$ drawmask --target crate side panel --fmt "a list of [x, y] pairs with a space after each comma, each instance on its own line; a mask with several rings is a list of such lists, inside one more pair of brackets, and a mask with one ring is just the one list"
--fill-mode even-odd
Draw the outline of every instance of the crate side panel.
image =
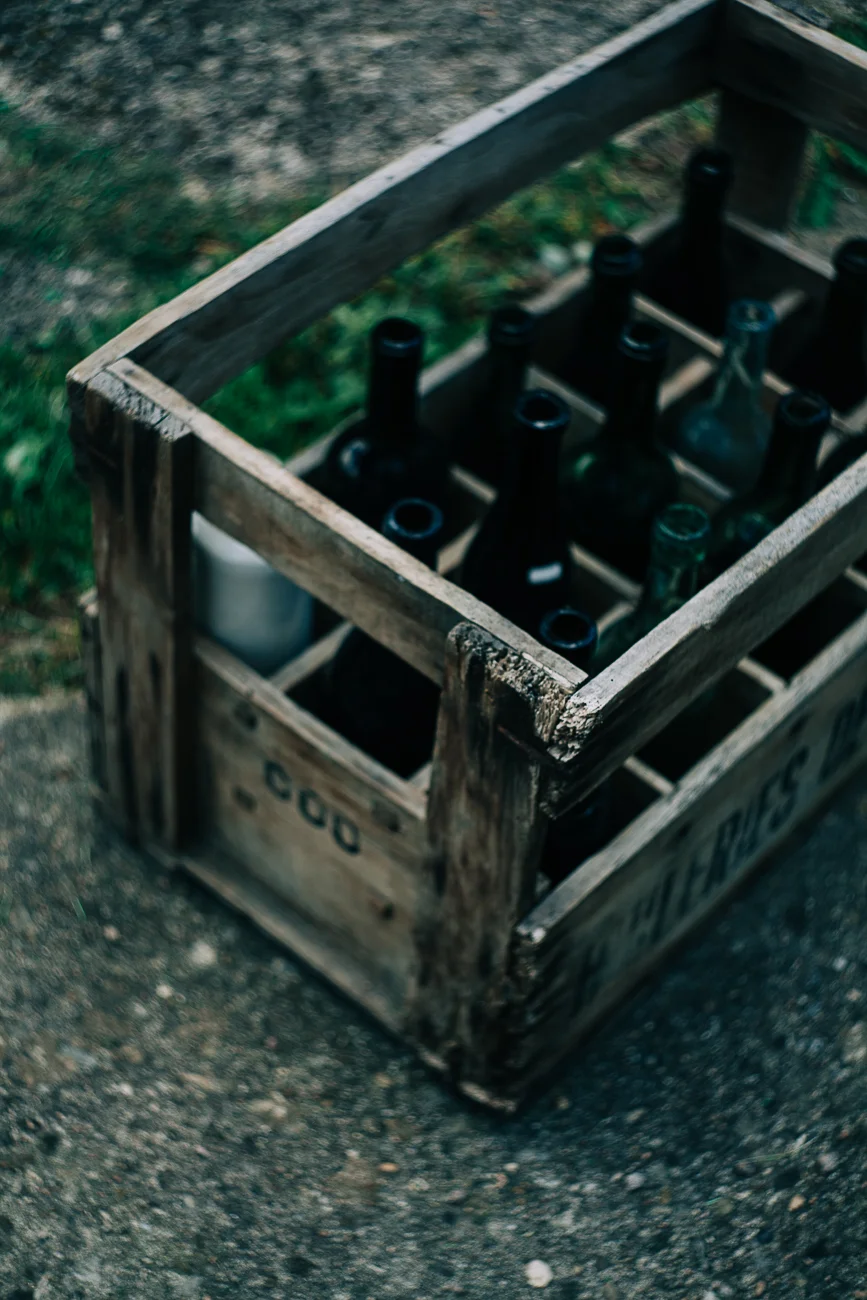
[[323, 952], [333, 951], [362, 969], [398, 1017], [415, 969], [414, 932], [425, 895], [423, 861], [426, 843], [422, 797], [413, 790], [414, 801], [398, 802], [386, 779], [380, 783], [343, 759], [339, 736], [329, 745], [331, 733], [285, 701], [283, 720], [242, 693], [213, 668], [200, 661], [198, 698], [200, 741], [200, 821], [204, 838], [279, 896], [308, 929], [317, 932]]
[[767, 703], [700, 765], [676, 792], [652, 808], [609, 849], [587, 863], [525, 919], [518, 931], [519, 965], [532, 971], [533, 987], [526, 1008], [526, 1035], [521, 1056], [528, 1075], [542, 1074], [633, 988], [683, 936], [699, 923], [867, 757], [867, 617], [863, 617], [786, 690]]

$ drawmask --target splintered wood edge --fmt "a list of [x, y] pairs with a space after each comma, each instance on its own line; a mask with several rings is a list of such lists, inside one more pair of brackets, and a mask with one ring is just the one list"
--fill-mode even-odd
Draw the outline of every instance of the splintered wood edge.
[[717, 0], [679, 0], [452, 128], [343, 192], [133, 325], [74, 369], [70, 378], [74, 388], [86, 384], [93, 375], [122, 356], [130, 356], [189, 397], [201, 401], [286, 338], [375, 283], [382, 274], [454, 228], [461, 226], [558, 166], [598, 146], [634, 122], [708, 90]]

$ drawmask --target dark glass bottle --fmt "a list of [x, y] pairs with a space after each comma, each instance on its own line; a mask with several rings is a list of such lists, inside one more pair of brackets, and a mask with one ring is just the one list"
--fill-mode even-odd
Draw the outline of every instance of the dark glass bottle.
[[557, 506], [558, 472], [562, 439], [570, 420], [569, 410], [559, 397], [543, 390], [529, 390], [520, 396], [515, 406], [513, 428], [501, 487], [465, 557], [460, 575], [463, 587], [532, 634], [536, 632], [546, 611], [567, 604], [570, 582], [569, 544], [561, 525]]
[[654, 440], [658, 392], [668, 350], [667, 335], [654, 324], [639, 321], [628, 326], [619, 341], [617, 379], [607, 420], [598, 435], [586, 444], [569, 466], [563, 480], [563, 496], [570, 531], [580, 545], [639, 581], [647, 568], [653, 519], [678, 493], [678, 479], [668, 455]]
[[591, 400], [607, 409], [615, 380], [617, 346], [621, 335], [631, 316], [632, 300], [643, 265], [643, 255], [638, 245], [625, 234], [611, 234], [599, 240], [593, 252], [587, 306], [579, 322], [573, 344], [560, 372], [569, 384]]
[[[540, 869], [553, 885], [559, 884], [583, 861], [601, 848], [609, 837], [612, 811], [612, 786], [610, 780], [603, 783], [560, 818], [551, 822]], [[542, 644], [555, 651], [580, 668], [591, 672], [597, 643], [596, 622], [571, 606], [550, 611], [542, 620], [537, 635]]]
[[502, 306], [492, 313], [488, 327], [488, 351], [484, 361], [486, 375], [478, 401], [473, 404], [467, 427], [457, 441], [454, 457], [490, 484], [497, 486], [501, 482], [512, 432], [515, 405], [526, 384], [527, 374], [537, 333], [537, 320], [534, 314], [517, 304]]
[[[358, 747], [401, 776], [411, 775], [429, 759], [433, 748], [440, 691], [436, 685], [388, 649], [358, 629], [350, 631], [330, 665], [323, 719]], [[443, 539], [443, 514], [436, 505], [425, 500], [409, 498], [396, 503], [386, 514], [381, 532], [419, 560], [433, 567]]]
[[699, 507], [686, 504], [672, 504], [662, 511], [653, 522], [651, 555], [639, 603], [633, 611], [610, 625], [601, 638], [596, 657], [596, 668], [608, 666], [652, 629], [685, 603], [697, 591], [708, 548], [711, 526], [707, 513]]
[[757, 484], [749, 493], [723, 507], [715, 516], [708, 558], [708, 572], [714, 577], [736, 562], [809, 499], [816, 486], [816, 459], [821, 441], [830, 424], [831, 410], [826, 400], [818, 394], [795, 390], [780, 398], [776, 408], [772, 432], [765, 463]]
[[656, 269], [648, 279], [646, 291], [655, 301], [712, 335], [721, 337], [725, 328], [729, 294], [725, 246], [724, 212], [726, 197], [732, 181], [732, 159], [726, 151], [713, 147], [697, 149], [688, 161], [684, 176], [684, 192], [674, 254]]
[[867, 238], [849, 240], [836, 251], [833, 259], [836, 275], [828, 290], [818, 330], [783, 371], [785, 377], [800, 387], [818, 392], [838, 411], [847, 412], [867, 395]]
[[325, 491], [335, 502], [376, 528], [393, 501], [415, 494], [442, 505], [446, 468], [445, 456], [432, 436], [418, 424], [418, 382], [423, 352], [423, 335], [417, 324], [397, 317], [380, 321], [370, 335], [370, 365], [366, 414], [339, 435], [330, 449], [326, 464]]

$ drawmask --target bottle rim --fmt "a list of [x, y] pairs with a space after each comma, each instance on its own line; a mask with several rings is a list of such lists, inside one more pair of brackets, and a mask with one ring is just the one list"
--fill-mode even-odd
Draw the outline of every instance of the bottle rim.
[[385, 515], [382, 526], [382, 532], [391, 539], [415, 543], [428, 541], [437, 536], [444, 526], [443, 512], [435, 503], [419, 498], [402, 498], [391, 506]]
[[854, 238], [843, 243], [834, 253], [833, 262], [836, 271], [850, 280], [857, 281], [860, 288], [867, 284], [867, 238]]
[[733, 178], [733, 162], [731, 154], [726, 150], [716, 146], [704, 146], [694, 151], [687, 162], [686, 176], [691, 187], [697, 187], [703, 190], [722, 191], [727, 190]]
[[618, 346], [623, 354], [633, 359], [648, 362], [664, 362], [668, 354], [669, 344], [668, 336], [662, 328], [651, 321], [638, 320], [629, 322], [622, 331]]
[[626, 234], [616, 233], [601, 237], [596, 243], [591, 260], [592, 274], [608, 279], [633, 278], [641, 272], [644, 261], [642, 250], [637, 243]]
[[565, 606], [548, 612], [543, 618], [540, 625], [540, 639], [557, 651], [572, 654], [582, 651], [592, 651], [598, 641], [598, 631], [596, 621], [581, 611], [569, 606]]
[[571, 414], [566, 404], [559, 396], [545, 389], [539, 388], [524, 391], [518, 398], [514, 410], [515, 417], [519, 424], [539, 432], [551, 432], [562, 433], [569, 425]]
[[506, 304], [496, 309], [491, 315], [488, 330], [488, 335], [490, 342], [502, 347], [526, 347], [536, 337], [537, 319], [534, 314], [520, 304]]
[[420, 327], [414, 322], [402, 317], [388, 317], [379, 321], [371, 332], [371, 345], [374, 353], [381, 356], [402, 357], [417, 355], [420, 357], [423, 346], [423, 333]]
[[728, 327], [739, 332], [747, 332], [756, 334], [769, 333], [777, 323], [776, 315], [772, 307], [767, 301], [744, 297], [731, 303], [728, 315]]
[[653, 528], [655, 537], [658, 541], [692, 550], [708, 540], [711, 528], [710, 518], [705, 510], [698, 506], [685, 503], [675, 503], [668, 506], [655, 517]]
[[777, 414], [789, 427], [811, 433], [821, 432], [830, 426], [832, 414], [830, 405], [822, 395], [813, 391], [794, 389], [780, 398], [777, 407]]

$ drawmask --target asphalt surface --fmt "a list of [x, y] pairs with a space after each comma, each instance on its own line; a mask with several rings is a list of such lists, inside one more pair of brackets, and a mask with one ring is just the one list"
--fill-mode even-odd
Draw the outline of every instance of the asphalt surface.
[[864, 1300], [867, 1287], [867, 799], [859, 778], [800, 841], [787, 849], [513, 1120], [494, 1119], [448, 1094], [399, 1044], [248, 924], [181, 874], [170, 876], [133, 854], [95, 817], [87, 796], [83, 704], [75, 698], [0, 706], [0, 1293], [3, 1300], [284, 1297], [341, 1300], [520, 1297], [537, 1288], [562, 1298], [704, 1300], [760, 1296]]

